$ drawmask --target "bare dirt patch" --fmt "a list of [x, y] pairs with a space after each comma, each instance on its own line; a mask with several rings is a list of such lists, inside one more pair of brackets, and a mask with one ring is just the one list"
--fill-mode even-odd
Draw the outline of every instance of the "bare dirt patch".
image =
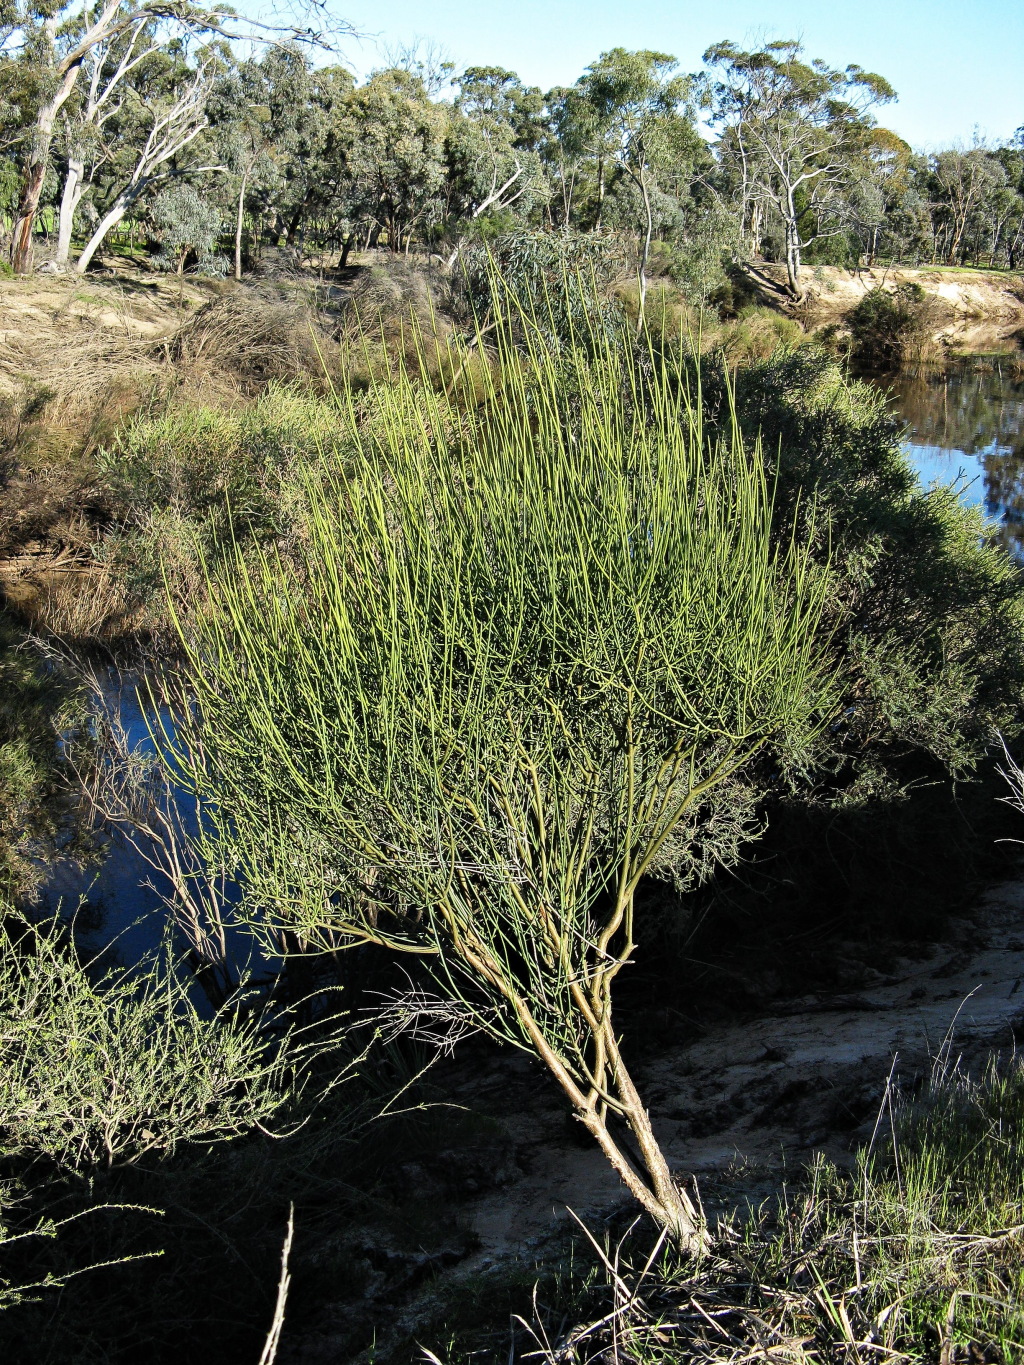
[[1020, 274], [940, 267], [918, 268], [903, 267], [847, 269], [827, 266], [803, 267], [800, 274], [806, 300], [796, 308], [785, 298], [785, 268], [759, 263], [750, 272], [751, 281], [771, 305], [793, 312], [809, 331], [840, 324], [853, 307], [874, 289], [896, 290], [899, 285], [917, 283], [938, 306], [937, 325], [932, 339], [936, 346], [967, 353], [1013, 348], [1024, 331], [1024, 278]]

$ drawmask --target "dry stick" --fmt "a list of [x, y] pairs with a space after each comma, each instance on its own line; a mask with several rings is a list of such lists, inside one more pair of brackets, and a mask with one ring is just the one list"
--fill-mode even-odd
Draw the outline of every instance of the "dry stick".
[[290, 1203], [287, 1229], [282, 1249], [281, 1271], [273, 1319], [259, 1361], [259, 1365], [273, 1365], [276, 1358], [281, 1332], [283, 1328], [286, 1303], [290, 1284], [289, 1261], [293, 1237], [294, 1223], [294, 1204]]

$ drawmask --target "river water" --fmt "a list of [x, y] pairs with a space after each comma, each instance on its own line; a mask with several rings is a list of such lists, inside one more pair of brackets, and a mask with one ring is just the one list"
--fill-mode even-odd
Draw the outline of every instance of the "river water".
[[[965, 501], [979, 505], [1000, 524], [1008, 548], [1024, 560], [1024, 376], [1002, 361], [983, 359], [962, 361], [950, 368], [910, 367], [895, 377], [871, 380], [885, 391], [891, 409], [908, 423], [904, 450], [924, 485], [956, 483]], [[105, 862], [84, 872], [72, 863], [58, 864], [43, 894], [43, 910], [68, 912], [83, 904], [82, 922], [96, 947], [116, 939], [116, 956], [131, 963], [159, 942], [167, 924], [167, 899], [171, 888], [122, 834], [114, 832]], [[150, 742], [132, 680], [111, 671], [99, 678], [100, 702], [116, 711], [131, 743], [145, 746]], [[266, 965], [253, 950], [253, 942], [237, 929], [232, 936], [232, 956], [237, 964], [256, 970]]]
[[1018, 558], [1024, 558], [1024, 371], [1003, 359], [987, 357], [960, 361], [950, 367], [910, 366], [894, 377], [872, 380], [887, 393], [891, 408], [909, 425], [904, 450], [924, 485], [956, 483], [964, 500], [978, 506], [999, 523], [1004, 541]]

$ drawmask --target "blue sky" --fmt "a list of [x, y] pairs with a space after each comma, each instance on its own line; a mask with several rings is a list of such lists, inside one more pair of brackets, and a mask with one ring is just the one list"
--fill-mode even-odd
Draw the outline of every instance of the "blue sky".
[[541, 88], [573, 83], [588, 63], [609, 47], [652, 48], [673, 53], [685, 70], [697, 70], [704, 48], [723, 37], [753, 44], [766, 37], [802, 37], [808, 53], [842, 67], [852, 62], [883, 74], [899, 92], [899, 102], [880, 111], [880, 118], [916, 147], [927, 150], [958, 140], [970, 143], [976, 127], [983, 138], [1004, 139], [1024, 123], [1024, 0], [773, 0], [653, 0], [633, 5], [601, 0], [438, 0], [433, 5], [413, 0], [333, 0], [334, 7], [367, 38], [345, 42], [344, 57], [362, 76], [379, 64], [387, 47], [422, 39], [438, 43], [460, 67], [485, 64], [506, 66]]

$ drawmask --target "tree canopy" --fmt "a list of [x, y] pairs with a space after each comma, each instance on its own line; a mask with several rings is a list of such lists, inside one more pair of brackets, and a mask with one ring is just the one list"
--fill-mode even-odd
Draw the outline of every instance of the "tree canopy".
[[1018, 267], [1024, 247], [1024, 133], [1000, 147], [979, 143], [919, 155], [876, 117], [896, 95], [884, 77], [854, 64], [839, 68], [807, 55], [797, 41], [779, 40], [749, 50], [727, 40], [708, 48], [701, 72], [685, 73], [669, 53], [618, 47], [600, 54], [572, 86], [543, 92], [500, 65], [454, 68], [407, 53], [359, 83], [332, 52], [298, 30], [264, 32], [265, 42], [240, 46], [236, 39], [257, 29], [225, 11], [109, 0], [103, 5], [11, 8], [0, 53], [0, 200], [13, 268], [83, 269], [112, 244], [147, 242], [158, 260], [161, 236], [153, 207], [174, 183], [192, 185], [219, 219], [217, 251], [187, 253], [185, 269], [221, 268], [230, 259], [239, 279], [268, 245], [321, 253], [373, 247], [428, 253], [450, 267], [469, 243], [514, 231], [583, 232], [614, 240], [634, 259], [642, 308], [654, 257], [699, 301], [719, 286], [730, 263], [747, 259], [782, 263], [790, 293], [800, 297], [802, 265], [902, 261]]

